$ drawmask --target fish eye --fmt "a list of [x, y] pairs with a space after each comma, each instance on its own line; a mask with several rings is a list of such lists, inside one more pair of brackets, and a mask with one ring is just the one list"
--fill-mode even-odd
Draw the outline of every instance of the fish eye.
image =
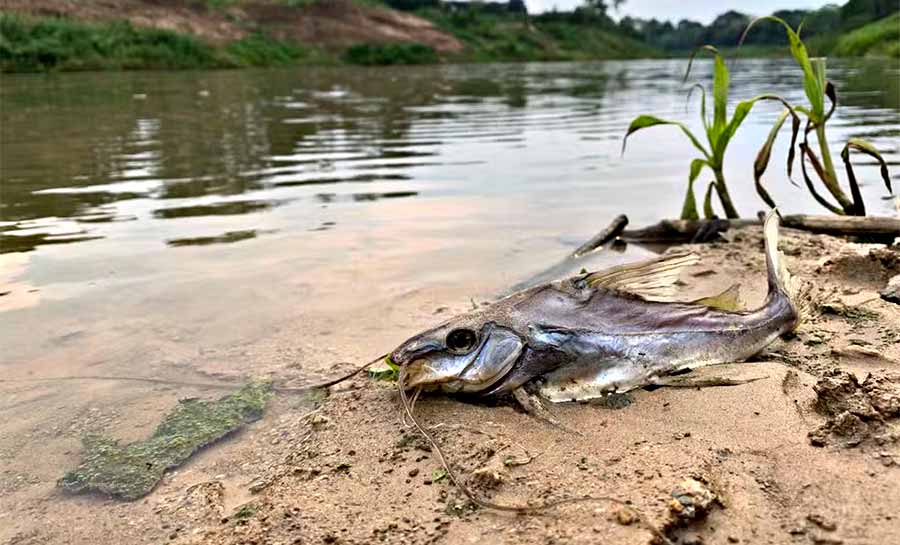
[[457, 329], [452, 331], [447, 335], [446, 342], [447, 348], [455, 352], [464, 353], [471, 351], [476, 346], [478, 341], [477, 334], [473, 331], [469, 329]]

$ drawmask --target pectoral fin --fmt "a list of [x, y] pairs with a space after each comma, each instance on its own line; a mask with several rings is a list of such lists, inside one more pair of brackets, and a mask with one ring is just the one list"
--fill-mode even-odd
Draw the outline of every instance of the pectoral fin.
[[561, 423], [557, 417], [544, 404], [539, 396], [529, 392], [523, 387], [518, 387], [512, 393], [514, 398], [525, 412], [532, 417], [545, 422], [564, 431], [579, 435], [583, 435], [581, 432], [567, 427]]
[[659, 301], [671, 299], [675, 291], [674, 285], [680, 274], [685, 268], [697, 263], [699, 258], [695, 253], [680, 253], [660, 257], [635, 263], [621, 265], [588, 274], [583, 280], [592, 287], [602, 287], [631, 293], [642, 297]]
[[742, 309], [742, 305], [740, 299], [740, 284], [734, 284], [719, 294], [698, 299], [691, 303], [705, 306], [716, 309], [735, 312]]

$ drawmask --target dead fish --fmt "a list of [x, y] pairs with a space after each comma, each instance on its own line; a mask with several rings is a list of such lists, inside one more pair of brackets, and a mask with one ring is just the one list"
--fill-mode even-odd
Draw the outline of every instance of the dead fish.
[[670, 295], [681, 270], [699, 260], [695, 254], [681, 253], [583, 274], [520, 291], [490, 305], [459, 316], [409, 339], [389, 355], [394, 364], [404, 366], [406, 387], [485, 395], [514, 392], [526, 385], [542, 397], [555, 402], [591, 399], [614, 391], [619, 393], [656, 382], [660, 378], [684, 369], [746, 360], [798, 325], [800, 316], [794, 280], [782, 264], [782, 254], [777, 250], [779, 221], [775, 210], [764, 221], [765, 250], [768, 273], [768, 295], [762, 306], [754, 310], [725, 310], [735, 301], [733, 288], [714, 297], [692, 302], [660, 302], [660, 297]]

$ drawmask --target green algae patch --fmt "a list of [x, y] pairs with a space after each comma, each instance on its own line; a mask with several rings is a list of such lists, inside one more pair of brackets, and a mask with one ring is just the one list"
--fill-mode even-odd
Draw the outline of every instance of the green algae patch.
[[65, 474], [57, 483], [63, 490], [73, 493], [96, 492], [127, 500], [139, 499], [153, 490], [166, 470], [179, 466], [200, 449], [222, 438], [246, 424], [261, 419], [267, 401], [273, 395], [270, 383], [252, 383], [233, 393], [213, 401], [193, 398], [181, 400], [172, 412], [167, 415], [149, 438], [122, 446], [115, 440], [96, 435], [86, 436], [83, 440], [84, 450], [83, 461], [76, 469]]

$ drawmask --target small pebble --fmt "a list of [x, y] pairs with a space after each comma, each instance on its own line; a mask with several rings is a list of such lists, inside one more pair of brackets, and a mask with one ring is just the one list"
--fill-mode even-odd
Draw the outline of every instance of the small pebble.
[[633, 511], [629, 509], [625, 508], [621, 508], [616, 511], [615, 516], [618, 523], [626, 526], [633, 524], [637, 520], [635, 515]]

